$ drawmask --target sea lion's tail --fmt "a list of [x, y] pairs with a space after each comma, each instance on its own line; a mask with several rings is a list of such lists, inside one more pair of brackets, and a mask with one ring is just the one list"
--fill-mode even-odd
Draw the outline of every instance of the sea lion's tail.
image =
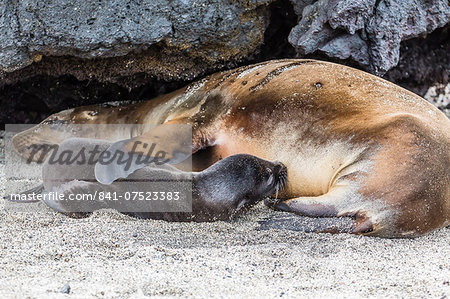
[[[40, 200], [34, 199], [28, 199], [30, 195], [37, 194], [41, 194], [43, 190], [44, 192], [44, 188], [43, 184], [40, 184], [40, 185], [26, 191], [16, 194], [5, 195], [4, 198], [5, 199], [12, 202], [21, 203], [30, 203], [37, 202]], [[27, 199], [22, 199], [22, 198], [26, 198]]]

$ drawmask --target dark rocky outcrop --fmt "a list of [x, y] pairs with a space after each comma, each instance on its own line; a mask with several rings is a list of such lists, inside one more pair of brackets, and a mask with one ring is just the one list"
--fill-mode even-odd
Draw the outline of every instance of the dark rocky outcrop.
[[[14, 83], [29, 75], [72, 75], [81, 80], [88, 79], [95, 79], [112, 82], [120, 78], [140, 73], [167, 80], [190, 80], [209, 71], [223, 67], [227, 63], [239, 61], [254, 53], [263, 42], [269, 15], [266, 10], [271, 0], [226, 1], [220, 0], [152, 0], [138, 1], [122, 0], [104, 1], [100, 0], [92, 1], [58, 0], [42, 1], [0, 1], [0, 84]], [[33, 64], [26, 72], [11, 73], [22, 69]]]
[[321, 0], [308, 5], [312, 1], [298, 0], [290, 0], [294, 3], [297, 12], [302, 12], [302, 16], [297, 26], [293, 28], [289, 36], [290, 43], [303, 55], [319, 51], [330, 57], [341, 59], [351, 59], [367, 70], [378, 75], [382, 75], [392, 68], [396, 66], [399, 60], [401, 42], [416, 37], [424, 35], [433, 31], [437, 28], [445, 26], [450, 20], [450, 8], [448, 0]]

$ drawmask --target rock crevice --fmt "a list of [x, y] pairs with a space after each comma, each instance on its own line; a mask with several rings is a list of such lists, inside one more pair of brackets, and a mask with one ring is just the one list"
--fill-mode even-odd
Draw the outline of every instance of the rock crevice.
[[351, 59], [359, 64], [363, 68], [377, 75], [382, 75], [397, 65], [400, 55], [400, 42], [416, 37], [428, 34], [437, 28], [445, 26], [450, 20], [450, 7], [447, 0], [331, 0], [321, 0], [307, 4], [302, 0], [291, 0], [298, 11], [302, 12], [301, 18], [297, 26], [293, 28], [289, 36], [289, 41], [298, 51], [302, 56], [319, 51], [330, 57], [341, 59]]

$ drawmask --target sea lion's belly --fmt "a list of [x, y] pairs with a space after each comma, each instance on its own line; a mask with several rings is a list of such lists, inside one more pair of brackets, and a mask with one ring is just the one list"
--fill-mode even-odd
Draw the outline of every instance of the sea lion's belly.
[[288, 183], [283, 196], [288, 198], [306, 196], [318, 196], [327, 193], [340, 171], [357, 160], [364, 148], [353, 145], [349, 142], [333, 140], [323, 143], [297, 135], [296, 132], [288, 132], [284, 135], [274, 134], [271, 136], [263, 138], [254, 138], [241, 131], [241, 134], [223, 134], [219, 139], [215, 151], [215, 155], [223, 158], [234, 154], [245, 153], [257, 156], [267, 160], [282, 162], [288, 168]]

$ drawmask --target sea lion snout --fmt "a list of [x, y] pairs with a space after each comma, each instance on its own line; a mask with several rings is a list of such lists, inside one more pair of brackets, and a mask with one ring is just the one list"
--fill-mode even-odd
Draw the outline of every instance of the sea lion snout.
[[220, 185], [224, 187], [229, 193], [240, 193], [244, 197], [252, 198], [252, 201], [258, 201], [277, 193], [279, 191], [283, 190], [286, 184], [288, 174], [286, 166], [282, 163], [278, 161], [270, 161], [254, 156], [246, 154], [237, 154], [228, 157], [212, 165], [206, 173], [213, 172], [227, 173], [227, 184], [223, 183], [222, 176], [209, 176], [208, 180], [216, 182], [211, 185], [217, 185], [217, 180], [221, 180]]
[[265, 174], [261, 174], [264, 181], [264, 187], [260, 190], [260, 194], [264, 197], [273, 195], [278, 196], [278, 192], [283, 190], [286, 186], [288, 174], [287, 167], [282, 163], [278, 161], [270, 162], [270, 163]]
[[287, 182], [287, 178], [288, 174], [287, 167], [282, 163], [278, 161], [274, 161], [273, 164], [274, 164], [273, 173], [276, 179], [277, 184], [279, 189], [280, 190], [284, 188]]

